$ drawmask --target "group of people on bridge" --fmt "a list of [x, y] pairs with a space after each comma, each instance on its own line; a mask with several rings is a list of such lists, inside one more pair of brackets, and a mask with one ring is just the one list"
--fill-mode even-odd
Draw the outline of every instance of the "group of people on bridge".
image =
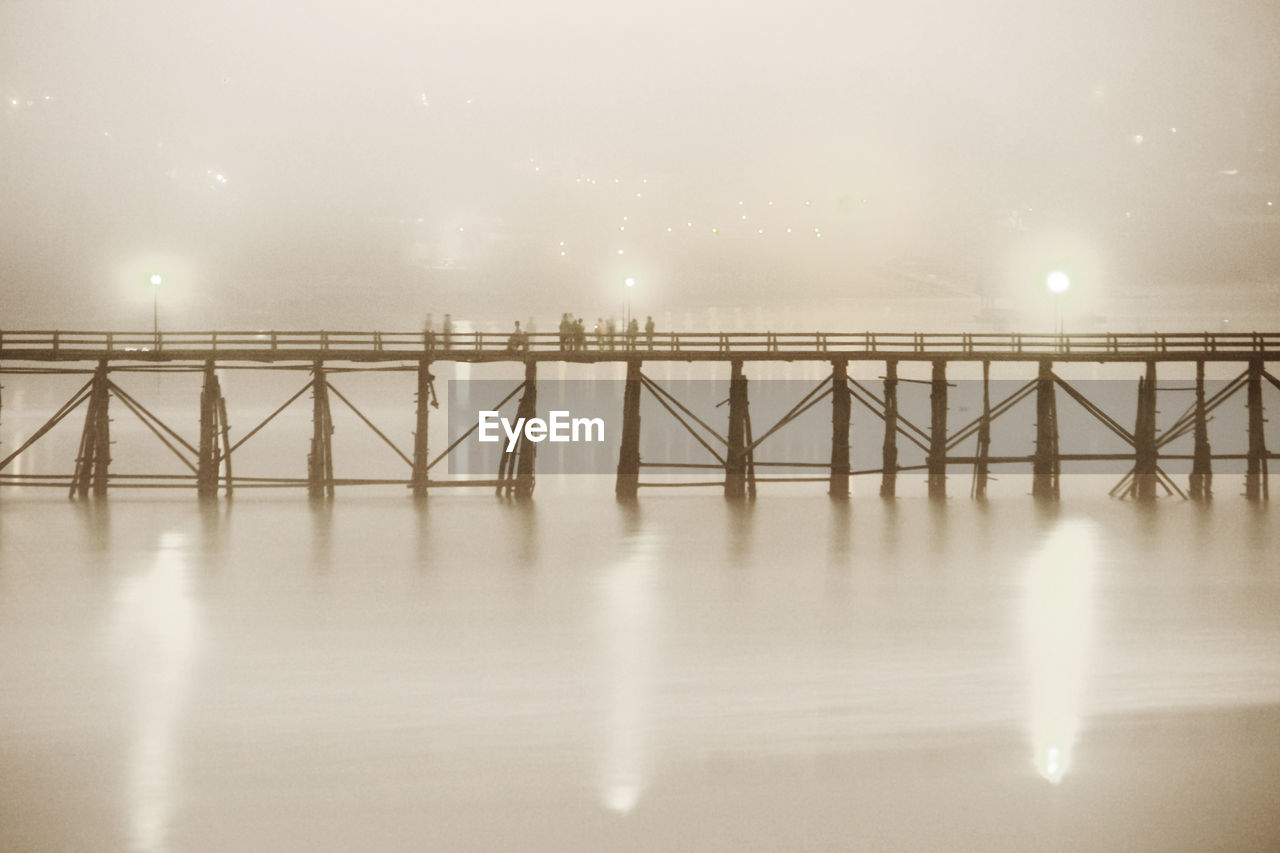
[[[638, 319], [632, 316], [623, 329], [619, 327], [614, 318], [610, 317], [607, 321], [603, 318], [598, 318], [592, 329], [598, 350], [611, 350], [620, 348], [631, 350], [637, 349], [640, 327]], [[588, 349], [587, 333], [583, 318], [575, 318], [568, 312], [562, 314], [559, 326], [559, 338], [560, 346], [563, 351], [584, 351]], [[648, 349], [653, 349], [655, 326], [652, 316], [647, 316], [644, 326], [644, 333]]]
[[[613, 318], [598, 318], [590, 331], [598, 350], [637, 350], [640, 345], [640, 337], [643, 331], [645, 345], [651, 351], [654, 347], [655, 323], [651, 315], [646, 317], [643, 330], [637, 318], [631, 317], [623, 326]], [[558, 332], [560, 349], [566, 352], [587, 351], [590, 347], [587, 328], [582, 317], [575, 318], [570, 312], [561, 314]], [[455, 331], [452, 314], [445, 314], [441, 331], [436, 332], [432, 316], [428, 313], [424, 331], [426, 344], [429, 349], [452, 349]], [[527, 352], [530, 348], [530, 333], [534, 330], [531, 319], [524, 329], [518, 320], [508, 337], [506, 347], [510, 351]]]

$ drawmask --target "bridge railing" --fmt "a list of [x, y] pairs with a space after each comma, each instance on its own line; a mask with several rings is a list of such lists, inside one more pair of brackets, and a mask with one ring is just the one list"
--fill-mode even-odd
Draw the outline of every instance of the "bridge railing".
[[21, 353], [71, 353], [87, 355], [170, 352], [299, 352], [325, 354], [454, 352], [505, 353], [591, 353], [627, 351], [673, 353], [811, 353], [934, 354], [981, 353], [1027, 355], [1158, 353], [1280, 353], [1280, 333], [1107, 333], [1039, 334], [1009, 333], [665, 332], [639, 335], [589, 333], [581, 344], [563, 340], [558, 333], [536, 333], [517, 338], [507, 333], [379, 332], [340, 330], [300, 331], [263, 330], [130, 332], [65, 330], [0, 330], [0, 357]]

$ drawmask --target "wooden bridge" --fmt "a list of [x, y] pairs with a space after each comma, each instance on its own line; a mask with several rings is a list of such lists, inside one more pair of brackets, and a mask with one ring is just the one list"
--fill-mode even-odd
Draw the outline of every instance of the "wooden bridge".
[[[1121, 460], [1131, 466], [1111, 495], [1146, 500], [1160, 492], [1199, 500], [1211, 497], [1214, 460], [1244, 460], [1246, 497], [1254, 501], [1268, 498], [1268, 461], [1277, 455], [1266, 450], [1263, 383], [1280, 387], [1267, 365], [1280, 359], [1280, 333], [1062, 334], [780, 333], [769, 332], [588, 335], [584, 341], [544, 334], [233, 331], [148, 333], [0, 330], [0, 374], [84, 374], [87, 381], [30, 436], [0, 460], [0, 486], [64, 487], [72, 497], [102, 496], [119, 487], [192, 489], [202, 497], [230, 496], [236, 488], [300, 487], [316, 498], [333, 497], [336, 485], [404, 485], [418, 498], [439, 487], [488, 487], [503, 495], [528, 498], [534, 490], [537, 445], [523, 438], [501, 458], [495, 479], [434, 478], [430, 472], [472, 434], [466, 432], [433, 458], [428, 452], [429, 412], [437, 405], [431, 365], [438, 362], [524, 364], [525, 377], [495, 409], [520, 394], [517, 417], [533, 417], [537, 407], [538, 364], [621, 362], [627, 365], [615, 493], [628, 500], [643, 486], [716, 485], [730, 498], [754, 497], [760, 482], [824, 482], [832, 498], [848, 497], [850, 476], [878, 475], [882, 497], [894, 497], [899, 472], [923, 470], [930, 497], [945, 497], [948, 467], [972, 467], [972, 496], [985, 498], [991, 465], [1029, 466], [1036, 497], [1057, 498], [1063, 463]], [[308, 391], [312, 397], [312, 427], [305, 477], [232, 476], [233, 453]], [[331, 384], [331, 371], [408, 371], [416, 374], [415, 428], [408, 453]], [[217, 371], [219, 366], [308, 371], [307, 383], [258, 424], [233, 439]], [[772, 361], [829, 362], [831, 371], [776, 423], [753, 438], [745, 364]], [[112, 372], [202, 371], [199, 438], [190, 443], [112, 379]], [[398, 479], [336, 478], [333, 472], [331, 395], [348, 407], [408, 466], [407, 476]], [[727, 423], [721, 432], [643, 372], [644, 362], [718, 362], [730, 364]], [[190, 474], [123, 475], [111, 472], [109, 401], [114, 397], [188, 467]], [[1130, 430], [1054, 371], [1055, 363], [1142, 363], [1134, 425]], [[772, 435], [830, 396], [832, 434], [830, 463], [756, 463], [755, 450]], [[663, 463], [640, 459], [640, 400], [646, 390], [697, 440], [710, 456], [706, 463]], [[9, 464], [82, 406], [86, 409], [79, 447], [71, 474], [6, 473]], [[1101, 426], [1125, 442], [1128, 453], [1065, 454], [1059, 451], [1057, 392], [1062, 391]], [[1170, 361], [1195, 365], [1195, 401], [1171, 424], [1157, 431], [1157, 365]], [[948, 429], [948, 366], [960, 361], [982, 366], [982, 414], [956, 429]], [[991, 424], [1018, 403], [1033, 396], [1036, 413], [1034, 452], [1018, 456], [992, 453]], [[1213, 454], [1207, 429], [1212, 412], [1243, 389], [1247, 408], [1247, 451], [1242, 454]], [[927, 428], [914, 424], [898, 410], [899, 365], [904, 361], [930, 364], [930, 419]], [[884, 423], [880, 467], [852, 471], [849, 448], [852, 406], [856, 402]], [[1034, 363], [1034, 374], [1012, 394], [991, 403], [989, 370], [992, 362]], [[713, 470], [718, 479], [677, 483], [640, 480], [643, 468]], [[1213, 393], [1206, 393], [1205, 367], [1208, 362], [1236, 362], [1240, 373]], [[757, 468], [769, 465], [824, 467], [821, 477], [757, 477]], [[882, 362], [884, 370], [878, 389], [849, 376], [850, 362]], [[1191, 473], [1185, 492], [1160, 466], [1161, 459], [1190, 459]], [[897, 457], [900, 438], [925, 452], [923, 466], [900, 466]], [[1194, 453], [1176, 457], [1161, 449], [1190, 433]], [[976, 452], [960, 455], [958, 447], [976, 438]]]

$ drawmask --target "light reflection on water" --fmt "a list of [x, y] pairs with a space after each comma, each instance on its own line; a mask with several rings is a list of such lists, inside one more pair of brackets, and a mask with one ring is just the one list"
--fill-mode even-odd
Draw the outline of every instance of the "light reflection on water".
[[1030, 730], [1035, 767], [1050, 783], [1058, 784], [1070, 768], [1072, 750], [1082, 730], [1088, 659], [1092, 643], [1093, 579], [1096, 563], [1094, 525], [1086, 519], [1069, 518], [1056, 521], [1027, 566], [1023, 620], [1029, 691]]
[[654, 634], [654, 591], [658, 541], [651, 535], [632, 533], [627, 535], [622, 558], [599, 579], [599, 606], [602, 677], [608, 693], [602, 768], [603, 801], [609, 809], [626, 814], [636, 806], [648, 782], [648, 732]]
[[[401, 497], [342, 496], [330, 506], [248, 496], [210, 509], [189, 501], [18, 502], [0, 505], [0, 748], [0, 849], [81, 849], [47, 821], [44, 844], [21, 843], [5, 801], [28, 802], [5, 779], [55, 779], [93, 805], [82, 819], [66, 806], [67, 826], [119, 825], [120, 839], [99, 849], [241, 849], [270, 834], [273, 849], [304, 849], [319, 836], [336, 849], [400, 849], [368, 841], [369, 826], [395, 826], [434, 849], [617, 849], [601, 827], [627, 833], [637, 849], [742, 849], [748, 837], [771, 849], [844, 849], [896, 837], [902, 849], [955, 849], [917, 815], [973, 794], [969, 812], [952, 815], [975, 849], [1032, 850], [1047, 822], [1066, 821], [1085, 835], [1078, 849], [1122, 849], [1133, 804], [1098, 822], [1088, 804], [1104, 799], [1152, 803], [1134, 792], [1179, 776], [1191, 754], [1212, 756], [1237, 809], [1264, 820], [1249, 763], [1280, 755], [1276, 735], [1231, 721], [1199, 724], [1186, 751], [1152, 752], [1168, 723], [1144, 722], [1137, 740], [1116, 736], [1117, 721], [1280, 702], [1280, 588], [1269, 515], [1224, 500], [1207, 509], [1167, 502], [1151, 511], [1116, 502], [1084, 501], [1045, 513], [1026, 499], [979, 503], [771, 496], [740, 507], [710, 496], [658, 496], [631, 507], [540, 481], [536, 508], [453, 493], [415, 505]], [[1218, 808], [1205, 785], [1165, 792], [1193, 815]], [[79, 769], [77, 747], [101, 741], [101, 781]], [[979, 816], [1017, 804], [998, 834]], [[105, 694], [122, 719], [85, 710]], [[108, 621], [112, 665], [95, 660]]]
[[110, 624], [110, 643], [120, 665], [130, 670], [135, 710], [128, 778], [131, 848], [142, 853], [168, 850], [167, 835], [172, 815], [181, 797], [181, 775], [177, 767], [183, 706], [200, 646], [199, 612], [189, 590], [186, 534], [166, 531], [159, 538], [149, 571], [120, 581]]

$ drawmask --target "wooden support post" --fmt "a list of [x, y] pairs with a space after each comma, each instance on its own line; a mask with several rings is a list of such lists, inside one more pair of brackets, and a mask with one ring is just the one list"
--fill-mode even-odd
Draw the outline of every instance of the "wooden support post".
[[729, 402], [729, 417], [725, 471], [724, 494], [727, 498], [743, 498], [746, 494], [746, 470], [747, 464], [746, 441], [747, 381], [743, 373], [743, 363], [740, 359], [731, 360], [731, 372]]
[[1212, 500], [1212, 455], [1207, 433], [1207, 418], [1205, 398], [1205, 361], [1199, 360], [1196, 364], [1194, 431], [1194, 452], [1192, 470], [1190, 476], [1190, 497], [1194, 500]]
[[220, 392], [217, 400], [218, 416], [220, 424], [224, 471], [225, 478], [224, 483], [226, 497], [231, 498], [233, 491], [232, 466], [231, 455], [231, 444], [225, 399]]
[[1248, 444], [1246, 478], [1246, 496], [1249, 501], [1269, 500], [1268, 470], [1264, 428], [1265, 422], [1261, 390], [1261, 380], [1263, 365], [1261, 359], [1254, 359], [1249, 362], [1247, 382]]
[[1059, 482], [1060, 464], [1054, 381], [1051, 360], [1042, 360], [1039, 364], [1036, 392], [1037, 423], [1036, 428], [1035, 451], [1033, 458], [1033, 480], [1032, 493], [1034, 497], [1054, 499], [1059, 498]]
[[927, 457], [928, 485], [928, 495], [932, 498], [946, 498], [946, 452], [947, 400], [946, 361], [936, 360], [932, 362], [930, 447]]
[[898, 464], [898, 456], [896, 440], [898, 415], [897, 394], [898, 377], [896, 360], [888, 360], [886, 364], [886, 373], [884, 381], [884, 399], [885, 403], [884, 420], [884, 436], [882, 454], [882, 480], [880, 488], [880, 495], [883, 499], [896, 497], [896, 479]]
[[1154, 360], [1146, 363], [1146, 376], [1139, 379], [1138, 408], [1134, 436], [1135, 458], [1134, 481], [1130, 491], [1138, 500], [1152, 500], [1156, 498], [1158, 479], [1157, 471], [1158, 453], [1156, 442], [1156, 366]]
[[109, 404], [110, 394], [107, 362], [104, 358], [99, 363], [92, 378], [84, 427], [69, 496], [87, 497], [92, 489], [93, 497], [106, 497], [109, 475], [110, 455]]
[[829, 496], [838, 499], [847, 499], [849, 495], [851, 398], [848, 381], [848, 362], [844, 358], [832, 361], [832, 422], [833, 428], [829, 488]]
[[428, 444], [429, 412], [433, 397], [434, 388], [429, 359], [424, 358], [419, 361], [417, 376], [416, 413], [416, 427], [414, 435], [414, 452], [412, 474], [412, 492], [415, 499], [427, 496], [429, 455]]
[[640, 433], [641, 363], [639, 359], [628, 360], [623, 403], [621, 441], [615, 487], [616, 498], [627, 500], [637, 498], [640, 461], [639, 445]]
[[311, 498], [334, 497], [332, 449], [331, 437], [334, 431], [329, 404], [328, 385], [323, 363], [318, 360], [314, 362], [312, 387], [313, 401], [313, 434], [308, 462], [308, 492]]
[[[517, 449], [518, 455], [516, 467], [515, 496], [519, 499], [527, 499], [531, 497], [535, 486], [535, 463], [537, 444], [528, 440], [522, 435]], [[518, 417], [526, 418], [526, 423], [536, 417], [537, 396], [536, 361], [532, 359], [526, 361], [526, 375], [523, 394], [518, 409]]]
[[216, 498], [219, 463], [225, 448], [220, 447], [219, 415], [220, 385], [213, 360], [207, 360], [204, 369], [204, 379], [200, 401], [200, 436], [198, 448], [197, 481], [197, 494], [201, 499]]
[[990, 433], [991, 413], [989, 386], [990, 361], [983, 361], [983, 410], [977, 434], [977, 461], [975, 465], [973, 491], [972, 496], [979, 499], [986, 499], [989, 474]]

